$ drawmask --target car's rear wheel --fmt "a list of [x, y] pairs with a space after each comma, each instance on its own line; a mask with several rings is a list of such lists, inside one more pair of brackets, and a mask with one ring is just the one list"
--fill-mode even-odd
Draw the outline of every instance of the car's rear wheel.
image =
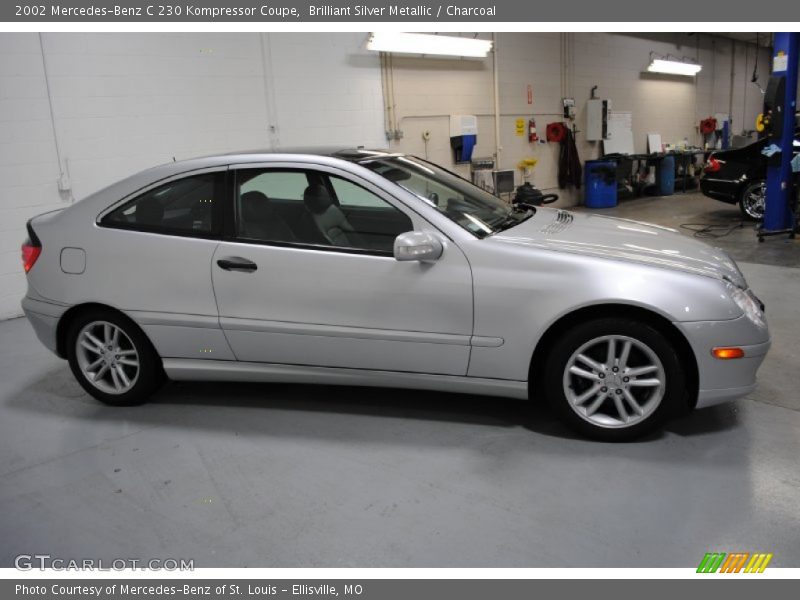
[[70, 323], [67, 334], [67, 356], [72, 372], [82, 387], [90, 394], [102, 402], [113, 406], [130, 406], [143, 403], [158, 389], [164, 378], [160, 361], [148, 339], [134, 323], [119, 313], [105, 309], [98, 309], [80, 315]]
[[756, 181], [747, 185], [743, 191], [739, 203], [740, 209], [744, 217], [750, 220], [762, 220], [764, 216], [766, 193], [766, 182], [762, 181]]
[[566, 424], [583, 435], [606, 441], [626, 441], [638, 438], [660, 427], [668, 416], [677, 410], [684, 393], [684, 376], [677, 353], [666, 337], [648, 324], [617, 318], [604, 318], [578, 324], [561, 336], [549, 353], [544, 374], [545, 393], [553, 409]]

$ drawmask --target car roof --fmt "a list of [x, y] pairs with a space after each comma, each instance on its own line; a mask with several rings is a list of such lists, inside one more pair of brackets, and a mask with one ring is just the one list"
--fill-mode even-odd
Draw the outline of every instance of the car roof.
[[244, 165], [248, 163], [266, 162], [287, 160], [301, 162], [313, 162], [316, 157], [323, 163], [334, 164], [338, 160], [350, 162], [356, 164], [378, 158], [405, 155], [378, 149], [373, 150], [362, 147], [340, 147], [290, 147], [271, 149], [264, 149], [215, 154], [166, 163], [146, 169], [114, 183], [90, 195], [73, 205], [90, 210], [98, 210], [108, 205], [109, 199], [123, 198], [147, 186], [168, 178], [197, 170], [220, 167], [233, 164]]
[[286, 160], [294, 160], [300, 162], [309, 162], [316, 158], [331, 161], [342, 160], [356, 164], [386, 157], [406, 156], [402, 153], [395, 153], [380, 149], [367, 149], [363, 147], [287, 147], [271, 149], [263, 149], [247, 150], [207, 155], [198, 157], [176, 160], [149, 168], [133, 176], [148, 179], [155, 180], [198, 169], [219, 167], [226, 165], [243, 165], [249, 163], [266, 162]]
[[[223, 155], [230, 158], [247, 156], [251, 158], [255, 155], [271, 156], [276, 155], [290, 155], [321, 156], [341, 159], [354, 162], [389, 156], [402, 156], [402, 153], [391, 152], [385, 149], [369, 148], [362, 146], [355, 147], [327, 146], [310, 147], [288, 147], [272, 149], [260, 149], [230, 152]], [[221, 155], [213, 155], [217, 157]]]

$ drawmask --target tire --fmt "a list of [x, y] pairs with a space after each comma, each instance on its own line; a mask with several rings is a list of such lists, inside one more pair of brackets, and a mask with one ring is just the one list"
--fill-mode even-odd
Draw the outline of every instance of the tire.
[[754, 181], [745, 187], [738, 203], [741, 212], [745, 219], [755, 221], [763, 220], [765, 207], [766, 185], [766, 181]]
[[[571, 328], [555, 342], [546, 360], [543, 381], [545, 395], [553, 410], [565, 424], [582, 435], [602, 441], [617, 442], [634, 440], [661, 427], [667, 418], [678, 413], [685, 400], [685, 376], [675, 348], [657, 329], [641, 322], [619, 318], [604, 318], [581, 323]], [[614, 362], [608, 363], [609, 349], [612, 338]], [[623, 356], [628, 347], [627, 359]]]
[[83, 388], [91, 395], [103, 403], [114, 406], [132, 406], [144, 403], [161, 385], [165, 379], [161, 362], [152, 345], [138, 326], [128, 318], [114, 310], [98, 308], [78, 315], [69, 325], [67, 331], [67, 358], [73, 374]]

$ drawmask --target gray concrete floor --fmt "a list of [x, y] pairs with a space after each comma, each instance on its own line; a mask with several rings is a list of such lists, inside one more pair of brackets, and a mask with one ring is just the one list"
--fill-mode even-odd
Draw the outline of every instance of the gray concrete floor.
[[[663, 433], [630, 445], [597, 444], [573, 437], [543, 408], [484, 397], [296, 385], [168, 384], [149, 405], [127, 409], [105, 408], [83, 393], [64, 364], [41, 347], [24, 319], [0, 322], [0, 566], [10, 566], [18, 553], [45, 553], [64, 558], [193, 558], [199, 566], [695, 566], [706, 551], [773, 551], [773, 566], [800, 566], [800, 468], [800, 403], [798, 399], [800, 269], [769, 266], [774, 249], [758, 249], [754, 238], [726, 239], [736, 257], [755, 251], [760, 264], [742, 263], [744, 272], [767, 305], [776, 345], [763, 366], [758, 391], [737, 403], [703, 410], [671, 423]], [[691, 195], [621, 205], [616, 214], [663, 221], [673, 219], [671, 206], [691, 214]], [[686, 216], [696, 221], [708, 218], [702, 211]]]

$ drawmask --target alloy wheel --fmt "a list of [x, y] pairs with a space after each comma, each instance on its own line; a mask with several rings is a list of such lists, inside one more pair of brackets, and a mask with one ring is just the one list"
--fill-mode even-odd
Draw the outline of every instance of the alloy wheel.
[[764, 218], [766, 191], [766, 182], [761, 182], [747, 188], [742, 198], [742, 208], [747, 215], [753, 219], [758, 220]]
[[576, 414], [593, 425], [604, 428], [623, 428], [632, 426], [645, 420], [656, 410], [664, 397], [666, 386], [665, 372], [661, 361], [652, 349], [642, 342], [631, 337], [619, 335], [607, 335], [592, 339], [579, 347], [567, 361], [563, 376], [563, 390], [569, 405]]
[[102, 392], [115, 395], [124, 394], [134, 386], [139, 376], [140, 362], [138, 353], [129, 336], [118, 326], [107, 321], [93, 321], [84, 326], [78, 333], [75, 344], [77, 362], [85, 379]]

